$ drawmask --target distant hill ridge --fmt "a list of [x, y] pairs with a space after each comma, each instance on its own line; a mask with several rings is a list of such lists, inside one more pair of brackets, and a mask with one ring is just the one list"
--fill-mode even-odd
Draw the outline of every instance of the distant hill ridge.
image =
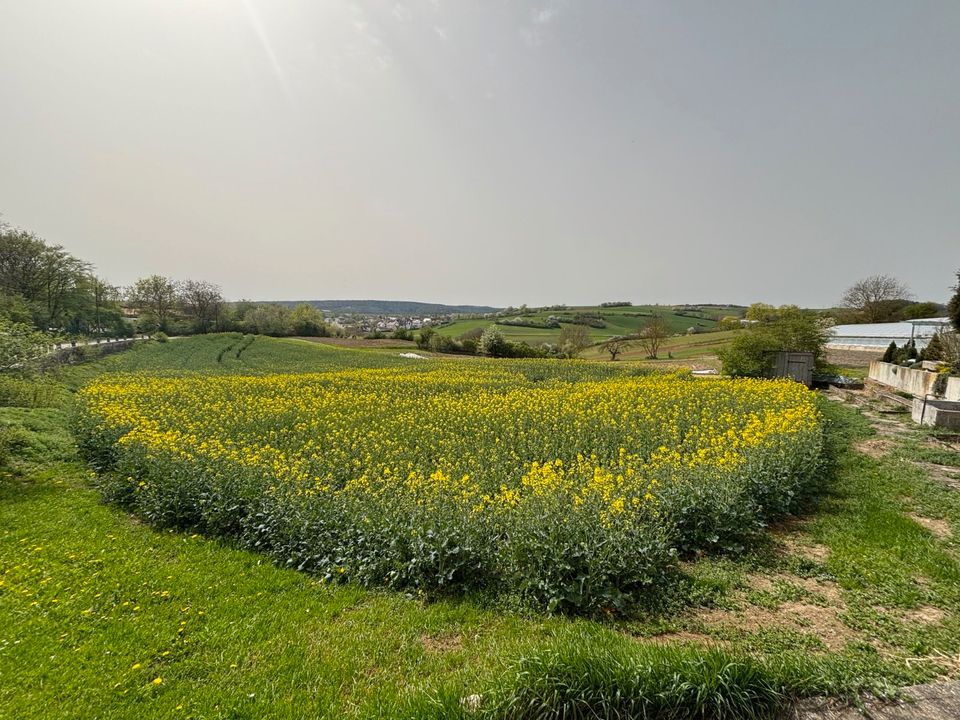
[[418, 316], [457, 314], [479, 314], [496, 312], [502, 309], [488, 306], [464, 305], [452, 305], [407, 301], [365, 300], [300, 300], [296, 301], [276, 301], [280, 304], [291, 307], [304, 303], [325, 311], [336, 314], [350, 314]]

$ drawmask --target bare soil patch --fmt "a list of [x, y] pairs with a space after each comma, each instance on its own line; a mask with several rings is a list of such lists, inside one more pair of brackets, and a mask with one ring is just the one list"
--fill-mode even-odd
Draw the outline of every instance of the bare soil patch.
[[771, 524], [768, 529], [769, 533], [782, 548], [783, 553], [798, 555], [809, 560], [820, 562], [824, 561], [829, 555], [829, 548], [819, 544], [811, 542], [802, 535], [807, 521], [798, 517], [791, 517]]
[[436, 653], [457, 651], [463, 648], [463, 641], [461, 636], [456, 634], [438, 635], [433, 635], [425, 634], [421, 636], [421, 643], [426, 651]]
[[847, 626], [839, 617], [847, 609], [839, 586], [834, 582], [812, 578], [803, 578], [787, 573], [757, 574], [748, 578], [747, 583], [752, 590], [766, 592], [775, 595], [784, 590], [783, 583], [802, 589], [803, 597], [778, 603], [776, 608], [756, 606], [746, 602], [746, 593], [740, 594], [739, 599], [744, 601], [742, 609], [733, 611], [720, 609], [704, 609], [694, 615], [694, 620], [708, 630], [737, 630], [749, 632], [756, 632], [780, 629], [796, 631], [816, 638], [830, 651], [842, 650], [850, 641], [865, 639], [863, 634]]
[[946, 613], [939, 608], [931, 606], [925, 606], [920, 608], [909, 610], [902, 614], [902, 619], [904, 623], [929, 625], [939, 623], [946, 617]]
[[893, 448], [893, 442], [887, 437], [883, 438], [873, 438], [859, 441], [854, 443], [854, 447], [857, 451], [876, 458], [886, 455]]
[[783, 602], [776, 610], [752, 606], [736, 612], [713, 610], [700, 614], [696, 617], [708, 627], [733, 629], [750, 632], [767, 631], [773, 629], [787, 629], [801, 632], [819, 639], [828, 650], [835, 651], [841, 650], [851, 641], [863, 639], [861, 634], [844, 624], [839, 618], [840, 608], [818, 605], [801, 601]]
[[779, 581], [801, 587], [805, 593], [815, 598], [821, 598], [827, 604], [834, 607], [845, 607], [839, 586], [834, 582], [812, 578], [804, 578], [784, 573], [773, 575], [757, 575], [750, 578], [749, 583], [754, 589], [769, 592], [776, 592], [777, 588], [776, 582]]
[[960, 717], [960, 682], [953, 681], [908, 687], [903, 689], [903, 697], [895, 700], [880, 699], [869, 697], [863, 698], [865, 712], [853, 705], [837, 699], [817, 698], [802, 701], [784, 716], [784, 720], [862, 720], [866, 717], [876, 720], [940, 720]]
[[952, 528], [946, 520], [929, 518], [915, 514], [909, 514], [909, 517], [928, 530], [937, 537], [946, 539], [952, 537]]

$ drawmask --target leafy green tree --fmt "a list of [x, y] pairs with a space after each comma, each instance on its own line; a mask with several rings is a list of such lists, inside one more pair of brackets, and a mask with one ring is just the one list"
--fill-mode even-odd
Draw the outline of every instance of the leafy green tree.
[[434, 352], [441, 353], [456, 353], [462, 351], [462, 347], [459, 342], [452, 338], [435, 332], [431, 337], [428, 349]]
[[777, 317], [777, 311], [774, 306], [764, 303], [753, 303], [748, 308], [745, 314], [745, 319], [754, 322], [767, 322]]
[[15, 323], [32, 324], [33, 320], [32, 312], [22, 296], [15, 294], [11, 294], [4, 292], [0, 292], [0, 317]]
[[754, 325], [736, 337], [729, 345], [718, 352], [725, 373], [734, 376], [762, 377], [768, 374], [770, 367], [770, 354], [779, 351], [810, 352], [814, 355], [815, 366], [822, 369], [826, 366], [825, 357], [826, 345], [830, 337], [829, 328], [816, 314], [802, 310], [794, 306], [781, 306], [770, 321]]
[[912, 303], [903, 308], [899, 314], [900, 318], [907, 320], [936, 317], [940, 316], [943, 311], [943, 306], [937, 303], [930, 301], [924, 302]]
[[307, 303], [301, 303], [294, 308], [290, 315], [289, 321], [292, 333], [299, 336], [312, 337], [326, 337], [330, 335], [330, 328], [325, 321], [323, 313]]
[[56, 339], [51, 336], [35, 330], [32, 326], [24, 323], [14, 323], [0, 317], [0, 370], [21, 369], [28, 368], [31, 363], [49, 352]]
[[278, 337], [291, 335], [290, 311], [282, 305], [274, 304], [261, 304], [249, 310], [244, 317], [244, 325], [247, 332]]
[[957, 285], [953, 287], [954, 293], [948, 304], [947, 311], [952, 324], [956, 332], [960, 333], [960, 270], [956, 272], [957, 280]]
[[92, 315], [90, 328], [94, 333], [102, 334], [111, 329], [116, 329], [120, 318], [120, 311], [118, 305], [120, 298], [120, 290], [105, 280], [94, 275], [89, 275], [86, 284], [92, 304]]
[[416, 341], [417, 347], [424, 350], [428, 350], [430, 348], [433, 336], [436, 334], [436, 330], [432, 327], [428, 325], [421, 329]]
[[495, 325], [492, 325], [485, 330], [478, 343], [478, 350], [480, 354], [492, 357], [509, 357], [511, 354], [511, 343], [508, 342], [502, 333]]
[[83, 284], [91, 269], [90, 264], [80, 260], [64, 250], [61, 246], [48, 244], [33, 233], [3, 225], [0, 229], [0, 293], [18, 299], [29, 308], [33, 324], [39, 329], [58, 328], [63, 329], [75, 321], [86, 305]]

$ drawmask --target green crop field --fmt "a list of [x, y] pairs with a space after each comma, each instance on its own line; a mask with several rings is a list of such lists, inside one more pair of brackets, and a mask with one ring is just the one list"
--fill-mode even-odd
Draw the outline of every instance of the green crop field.
[[[349, 458], [369, 422], [372, 441], [397, 458], [431, 457], [423, 446], [431, 422], [465, 448], [464, 463], [492, 442], [499, 472], [545, 443], [537, 417], [581, 409], [596, 420], [568, 433], [567, 444], [614, 430], [614, 417], [633, 405], [623, 391], [633, 388], [652, 403], [648, 423], [664, 413], [667, 389], [690, 408], [708, 409], [695, 388], [725, 381], [635, 377], [639, 364], [433, 358], [407, 361], [394, 349], [354, 349], [236, 334], [144, 343], [133, 350], [38, 377], [0, 377], [0, 718], [460, 718], [629, 717], [771, 718], [792, 699], [815, 694], [849, 697], [866, 690], [888, 695], [902, 685], [955, 675], [960, 643], [960, 568], [954, 531], [960, 531], [960, 498], [943, 481], [960, 471], [960, 454], [935, 443], [929, 432], [896, 423], [874, 438], [873, 413], [822, 398], [815, 401], [826, 432], [817, 492], [796, 516], [718, 551], [678, 553], [655, 596], [631, 609], [578, 616], [546, 612], [514, 592], [461, 583], [447, 591], [415, 583], [400, 587], [301, 571], [273, 549], [297, 544], [299, 528], [323, 529], [320, 515], [303, 514], [286, 528], [249, 525], [273, 546], [256, 548], [251, 535], [216, 534], [212, 525], [162, 528], [157, 509], [183, 507], [205, 474], [173, 451], [224, 441], [224, 432], [254, 432], [263, 418], [289, 418], [297, 433], [340, 432], [335, 455]], [[164, 472], [140, 503], [106, 504], [99, 491], [111, 493], [151, 463], [131, 445], [113, 459], [122, 465], [98, 477], [81, 458], [74, 433], [82, 409], [76, 391], [93, 383], [104, 390], [100, 410], [121, 423], [134, 412], [169, 450]], [[230, 491], [243, 503], [252, 489], [225, 472], [200, 507], [227, 507]], [[351, 532], [343, 546], [369, 552], [378, 535], [364, 539], [362, 505], [350, 505]], [[282, 423], [264, 429], [286, 453], [299, 446]], [[536, 466], [537, 488], [559, 479], [557, 466]], [[416, 444], [397, 443], [388, 429], [407, 427], [420, 433]], [[264, 496], [305, 512], [310, 504], [269, 490]], [[189, 423], [197, 437], [173, 442], [178, 422]], [[695, 336], [676, 339], [677, 352], [700, 350]], [[248, 466], [261, 473], [269, 458], [260, 451]], [[498, 491], [502, 506], [523, 511], [508, 492]], [[545, 513], [529, 514], [532, 541]], [[483, 431], [455, 436], [456, 421]], [[673, 425], [669, 431], [692, 438], [691, 429]], [[335, 412], [341, 395], [351, 412]], [[346, 557], [332, 566], [356, 570]], [[551, 579], [549, 561], [536, 569]], [[470, 414], [457, 421], [457, 402]], [[304, 568], [325, 566], [318, 556]]]
[[[714, 359], [718, 350], [727, 344], [742, 331], [736, 330], [730, 331], [716, 331], [690, 335], [675, 336], [665, 339], [658, 354], [661, 360], [670, 358], [680, 360], [707, 359]], [[630, 360], [641, 361], [645, 359], [646, 351], [638, 344], [633, 344], [618, 356], [618, 360], [623, 361]], [[580, 355], [585, 359], [598, 360], [609, 360], [609, 356], [599, 344], [589, 348]]]
[[562, 310], [540, 310], [514, 315], [506, 315], [495, 318], [471, 319], [460, 320], [438, 328], [439, 333], [455, 338], [472, 331], [486, 328], [495, 323], [508, 340], [534, 345], [557, 342], [560, 332], [559, 328], [528, 327], [510, 324], [514, 322], [545, 324], [553, 317], [561, 322], [572, 320], [579, 315], [597, 316], [602, 319], [604, 327], [587, 327], [591, 340], [596, 343], [613, 336], [636, 334], [655, 314], [663, 318], [671, 334], [682, 334], [692, 327], [704, 332], [716, 327], [718, 318], [729, 315], [742, 315], [743, 308], [725, 307], [706, 307], [699, 311], [686, 311], [669, 306], [633, 306], [606, 308], [596, 306], [572, 307]]

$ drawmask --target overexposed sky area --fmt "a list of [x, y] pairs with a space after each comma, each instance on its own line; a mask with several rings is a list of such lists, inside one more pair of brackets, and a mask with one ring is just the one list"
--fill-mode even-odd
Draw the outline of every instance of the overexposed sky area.
[[651, 2], [584, 0], [352, 0], [3, 0], [0, 4], [0, 212], [6, 222], [29, 229], [95, 264], [102, 275], [122, 286], [149, 272], [217, 282], [231, 299], [381, 298], [500, 305], [603, 302], [755, 302], [831, 306], [853, 280], [875, 273], [891, 273], [909, 284], [919, 299], [946, 300], [960, 262], [960, 2], [942, 2]]

